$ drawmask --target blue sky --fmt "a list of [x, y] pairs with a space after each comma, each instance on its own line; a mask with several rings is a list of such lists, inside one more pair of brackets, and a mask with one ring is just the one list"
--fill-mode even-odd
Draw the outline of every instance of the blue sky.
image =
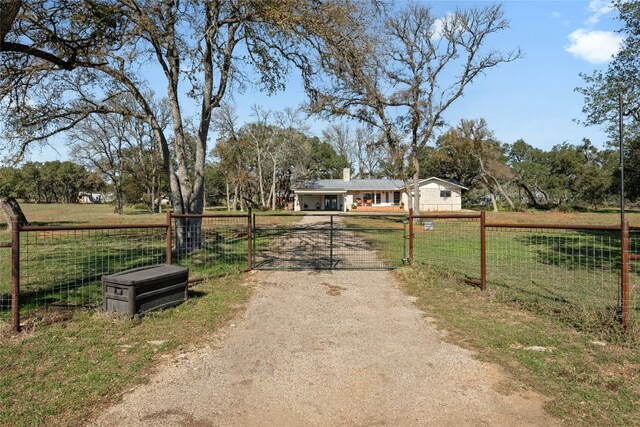
[[[461, 119], [484, 117], [500, 142], [511, 143], [521, 138], [532, 145], [546, 150], [564, 141], [577, 145], [586, 136], [598, 147], [603, 147], [608, 138], [599, 127], [584, 127], [573, 120], [583, 118], [581, 111], [584, 98], [573, 90], [583, 82], [578, 73], [592, 74], [593, 70], [605, 68], [612, 54], [616, 52], [621, 37], [615, 32], [620, 26], [608, 0], [572, 1], [550, 1], [512, 0], [502, 2], [505, 14], [511, 23], [511, 28], [492, 37], [486, 46], [506, 51], [520, 48], [525, 55], [514, 63], [504, 64], [480, 77], [467, 89], [463, 98], [459, 99], [445, 115], [447, 122], [454, 125]], [[266, 109], [281, 110], [288, 107], [295, 108], [304, 100], [304, 92], [298, 78], [292, 75], [287, 90], [272, 96], [250, 89], [234, 98], [241, 122], [251, 120], [250, 113], [252, 105], [257, 104]], [[429, 1], [437, 14], [443, 16], [457, 7], [464, 8], [476, 5], [488, 5], [493, 3], [481, 1], [442, 1]], [[34, 149], [32, 159], [42, 161], [66, 158], [66, 150], [57, 142], [56, 148]], [[311, 133], [319, 136], [329, 123], [312, 118], [309, 122]]]
[[[498, 139], [509, 144], [521, 138], [532, 145], [546, 150], [565, 141], [575, 145], [586, 137], [599, 147], [603, 147], [607, 139], [602, 128], [585, 126], [575, 123], [574, 119], [582, 119], [583, 97], [574, 91], [575, 87], [583, 85], [579, 73], [591, 74], [595, 69], [605, 69], [611, 56], [617, 49], [620, 37], [615, 31], [620, 27], [616, 12], [609, 7], [610, 1], [503, 1], [504, 12], [512, 24], [509, 29], [490, 38], [488, 46], [506, 51], [521, 48], [524, 58], [489, 71], [468, 87], [463, 98], [459, 99], [445, 115], [448, 123], [454, 125], [461, 119], [485, 118]], [[301, 101], [303, 94], [299, 81], [294, 78], [285, 92], [272, 97], [250, 90], [235, 100], [242, 120], [250, 120], [248, 112], [252, 104], [260, 104], [274, 110], [290, 107], [295, 108]], [[494, 3], [479, 1], [442, 1], [430, 1], [436, 13], [443, 16], [457, 7], [463, 8], [475, 5], [488, 5]], [[318, 120], [310, 120], [311, 131], [319, 136], [328, 123]]]

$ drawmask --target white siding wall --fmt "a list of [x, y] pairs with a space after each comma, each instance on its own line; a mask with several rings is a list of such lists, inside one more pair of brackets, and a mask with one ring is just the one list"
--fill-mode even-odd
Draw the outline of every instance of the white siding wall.
[[301, 210], [323, 210], [323, 195], [300, 195], [300, 200]]
[[346, 194], [344, 197], [344, 207], [343, 205], [344, 211], [351, 210], [351, 206], [354, 202], [355, 199], [354, 198], [352, 194]]
[[[420, 187], [420, 211], [457, 211], [461, 210], [461, 191], [459, 188], [452, 186], [447, 186], [446, 184], [438, 182], [429, 182]], [[441, 191], [445, 190], [451, 191], [451, 197], [445, 198], [441, 197]]]

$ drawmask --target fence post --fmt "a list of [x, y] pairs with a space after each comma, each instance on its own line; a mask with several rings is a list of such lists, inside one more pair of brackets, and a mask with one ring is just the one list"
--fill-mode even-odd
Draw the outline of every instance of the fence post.
[[18, 215], [11, 216], [12, 242], [12, 301], [11, 309], [12, 331], [15, 332], [20, 332], [20, 309], [19, 305], [20, 287], [20, 223]]
[[253, 228], [252, 233], [252, 242], [249, 244], [252, 244], [252, 268], [255, 263], [256, 245], [257, 234], [256, 215], [254, 212], [252, 215], [252, 224]]
[[166, 212], [166, 221], [167, 225], [166, 232], [166, 264], [172, 264], [172, 211], [170, 210]]
[[480, 256], [481, 266], [481, 290], [484, 291], [486, 290], [486, 212], [481, 210], [480, 223], [480, 236], [481, 252]]
[[249, 207], [247, 218], [247, 230], [248, 252], [247, 262], [248, 266], [248, 271], [251, 271], [253, 268], [253, 252], [252, 254], [253, 246], [253, 236], [252, 238], [253, 224], [252, 220], [253, 218], [252, 209], [253, 208]]
[[622, 252], [621, 257], [622, 261], [621, 268], [621, 322], [623, 327], [626, 328], [629, 323], [630, 300], [629, 283], [629, 229], [628, 220], [625, 219], [622, 224], [621, 235], [621, 250]]
[[414, 225], [413, 208], [410, 208], [409, 211], [409, 265], [412, 265], [414, 260]]
[[330, 268], [334, 267], [333, 266], [333, 246], [334, 226], [334, 216], [332, 215], [331, 214], [330, 221]]

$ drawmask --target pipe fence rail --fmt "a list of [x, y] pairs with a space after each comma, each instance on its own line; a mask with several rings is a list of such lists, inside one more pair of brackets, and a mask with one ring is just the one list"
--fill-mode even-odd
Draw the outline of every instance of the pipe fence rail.
[[168, 213], [166, 223], [92, 226], [88, 225], [66, 226], [20, 226], [16, 217], [12, 222], [12, 238], [10, 251], [0, 247], [0, 254], [10, 253], [0, 264], [3, 279], [11, 278], [0, 283], [0, 319], [10, 319], [12, 331], [20, 331], [22, 317], [41, 316], [66, 308], [79, 307], [99, 307], [102, 302], [102, 276], [142, 266], [166, 263], [173, 263], [190, 267], [190, 283], [234, 271], [245, 271], [250, 267], [250, 251], [251, 215], [176, 215]]
[[165, 223], [97, 226], [19, 226], [17, 218], [12, 221], [11, 241], [0, 241], [0, 320], [11, 321], [12, 331], [20, 331], [20, 318], [68, 307], [95, 307], [100, 305], [102, 297], [101, 276], [136, 267], [161, 263], [172, 263], [189, 267], [191, 282], [230, 273], [258, 269], [361, 269], [396, 268], [407, 264], [427, 266], [458, 275], [466, 282], [492, 292], [498, 297], [528, 309], [547, 312], [585, 328], [602, 328], [617, 322], [625, 328], [640, 321], [640, 227], [629, 227], [627, 222], [617, 226], [499, 223], [490, 223], [484, 213], [374, 214], [334, 214], [330, 215], [254, 214], [250, 211], [246, 214], [224, 215], [219, 214], [183, 215], [168, 213]]

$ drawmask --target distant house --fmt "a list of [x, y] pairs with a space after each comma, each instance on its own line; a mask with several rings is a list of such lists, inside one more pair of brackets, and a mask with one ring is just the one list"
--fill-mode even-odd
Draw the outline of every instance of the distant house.
[[115, 195], [112, 193], [103, 193], [79, 192], [77, 198], [77, 203], [85, 204], [108, 203], [112, 202], [115, 198]]
[[[338, 211], [346, 211], [362, 207], [366, 210], [377, 208], [381, 210], [391, 210], [395, 207], [397, 211], [409, 209], [404, 181], [387, 179], [350, 179], [350, 169], [343, 169], [343, 179], [328, 179], [307, 181], [294, 188], [294, 211], [315, 211], [319, 210]], [[420, 211], [461, 211], [461, 192], [468, 189], [458, 183], [434, 177], [419, 180], [420, 202]]]
[[83, 204], [87, 204], [102, 203], [104, 200], [104, 196], [102, 193], [98, 193], [80, 192], [77, 198], [77, 202]]

